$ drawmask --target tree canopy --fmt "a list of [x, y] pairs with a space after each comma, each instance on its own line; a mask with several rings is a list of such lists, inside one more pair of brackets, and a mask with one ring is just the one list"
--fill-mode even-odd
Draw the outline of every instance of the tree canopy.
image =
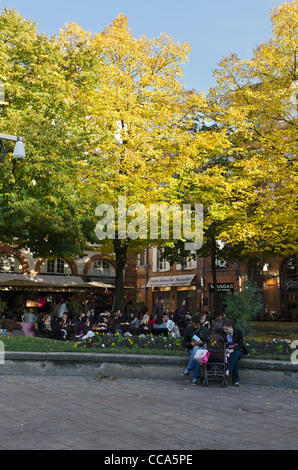
[[92, 72], [98, 73], [98, 57], [90, 46], [88, 34], [83, 32], [79, 27], [68, 26], [63, 29], [59, 37], [49, 37], [36, 31], [36, 25], [25, 19], [16, 10], [5, 10], [0, 16], [0, 56], [1, 66], [0, 79], [4, 86], [5, 94], [5, 102], [0, 111], [0, 124], [1, 132], [25, 137], [26, 161], [13, 161], [10, 154], [0, 163], [0, 237], [3, 242], [17, 241], [23, 246], [27, 246], [36, 254], [42, 256], [73, 256], [82, 250], [86, 243], [85, 222], [89, 216], [86, 206], [82, 202], [79, 190], [81, 182], [78, 169], [81, 165], [85, 152], [89, 150], [89, 137], [85, 127], [84, 96], [94, 83]]
[[[0, 238], [2, 242], [17, 241], [39, 256], [77, 256], [88, 242], [98, 242], [95, 229], [99, 220], [96, 208], [107, 203], [115, 209], [115, 237], [100, 240], [101, 249], [116, 254], [118, 299], [123, 299], [123, 275], [129, 250], [139, 250], [150, 242], [150, 222], [147, 209], [153, 204], [203, 204], [205, 245], [198, 254], [203, 256], [215, 249], [214, 240], [225, 240], [223, 255], [228, 257], [282, 255], [297, 252], [297, 163], [298, 89], [297, 70], [298, 0], [282, 4], [271, 12], [273, 38], [254, 49], [252, 59], [242, 60], [234, 54], [223, 57], [214, 73], [218, 82], [206, 98], [195, 90], [187, 90], [182, 82], [183, 66], [188, 59], [190, 44], [175, 43], [166, 33], [150, 40], [145, 35], [135, 39], [125, 15], [121, 14], [101, 32], [92, 34], [74, 23], [65, 25], [56, 37], [38, 33], [35, 24], [25, 19], [15, 10], [4, 10], [0, 15], [0, 79], [5, 89], [5, 103], [0, 103], [0, 132], [24, 136], [27, 156], [26, 161], [13, 161], [10, 152], [0, 163]], [[124, 212], [118, 212], [119, 198], [125, 198], [127, 222], [143, 237], [133, 237], [120, 225]], [[140, 227], [145, 218], [145, 228]]]
[[[271, 11], [273, 38], [255, 48], [251, 59], [242, 60], [234, 54], [223, 58], [214, 74], [217, 79], [217, 86], [210, 90], [209, 99], [210, 118], [228, 135], [231, 143], [226, 169], [222, 181], [228, 191], [226, 200], [228, 204], [220, 204], [220, 219], [228, 218], [232, 223], [224, 226], [221, 235], [229, 243], [244, 242], [244, 252], [250, 253], [257, 252], [265, 256], [277, 254], [284, 255], [297, 252], [298, 242], [298, 223], [297, 200], [298, 189], [297, 136], [298, 114], [296, 57], [298, 28], [298, 1], [285, 2]], [[212, 170], [213, 174], [222, 172], [218, 164]], [[215, 204], [215, 216], [218, 208]]]

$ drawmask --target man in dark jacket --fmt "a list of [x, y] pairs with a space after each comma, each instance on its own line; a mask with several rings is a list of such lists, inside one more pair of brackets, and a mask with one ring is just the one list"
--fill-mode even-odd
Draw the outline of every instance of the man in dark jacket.
[[192, 385], [197, 385], [200, 377], [200, 362], [193, 358], [197, 350], [203, 347], [210, 333], [209, 329], [206, 327], [201, 325], [199, 315], [195, 315], [192, 319], [191, 325], [187, 326], [184, 331], [184, 335], [183, 339], [182, 344], [187, 350], [190, 357], [189, 362], [186, 369], [181, 375], [185, 377], [189, 375], [191, 370], [194, 370], [193, 377]]
[[[184, 335], [183, 339], [182, 344], [189, 352], [196, 346], [202, 347], [206, 341], [211, 331], [206, 327], [201, 325], [200, 320], [201, 316], [198, 315], [193, 316], [191, 325], [187, 326], [184, 331]], [[200, 341], [195, 341], [194, 336], [200, 337]]]
[[175, 320], [178, 327], [185, 327], [186, 325], [186, 317], [187, 319], [186, 310], [186, 301], [187, 300], [183, 299], [179, 307], [177, 308], [175, 316]]
[[228, 361], [226, 373], [227, 376], [232, 375], [232, 381], [234, 386], [239, 386], [239, 361], [243, 355], [247, 354], [246, 348], [244, 344], [243, 334], [240, 329], [234, 329], [232, 324], [229, 320], [225, 320], [223, 324], [222, 328], [224, 332], [226, 341], [226, 352], [228, 355]]

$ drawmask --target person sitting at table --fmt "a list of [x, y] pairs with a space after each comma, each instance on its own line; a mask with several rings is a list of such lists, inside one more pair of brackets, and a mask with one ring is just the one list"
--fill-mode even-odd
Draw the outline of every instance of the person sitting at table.
[[50, 331], [49, 336], [50, 338], [59, 340], [66, 339], [65, 337], [64, 339], [64, 334], [61, 327], [60, 323], [58, 320], [58, 318], [52, 318], [50, 322]]
[[85, 318], [85, 313], [83, 312], [81, 312], [78, 316], [77, 320], [74, 322], [74, 326], [77, 327], [80, 322], [81, 321], [84, 316]]
[[100, 326], [106, 327], [109, 331], [110, 332], [114, 332], [115, 328], [114, 318], [113, 317], [110, 311], [106, 311], [104, 316], [102, 320], [97, 324]]
[[63, 339], [67, 339], [68, 332], [67, 330], [70, 325], [71, 327], [71, 321], [69, 317], [67, 312], [64, 312], [62, 317], [60, 320], [61, 332], [62, 330], [63, 335]]
[[41, 313], [37, 321], [38, 331], [40, 335], [41, 336], [45, 336], [45, 333], [48, 333], [44, 330], [46, 329], [45, 320], [46, 315], [45, 313]]
[[108, 310], [104, 310], [106, 311], [100, 313], [96, 319], [95, 322], [96, 325], [98, 325], [103, 322], [104, 317], [107, 317], [110, 312]]
[[139, 328], [141, 333], [145, 334], [149, 333], [150, 328], [149, 327], [148, 323], [150, 318], [149, 314], [147, 312], [142, 316], [142, 320], [141, 318]]
[[60, 340], [63, 339], [63, 332], [61, 331], [61, 327], [59, 321], [56, 319], [51, 319], [51, 316], [48, 314], [42, 314], [37, 323], [39, 332], [43, 337], [48, 338]]
[[169, 316], [168, 315], [164, 313], [162, 317], [162, 323], [156, 323], [156, 320], [154, 324], [153, 323], [153, 327], [152, 331], [153, 335], [168, 335], [169, 331], [165, 322], [169, 320]]
[[109, 332], [114, 333], [115, 331], [115, 323], [114, 316], [110, 313], [112, 312], [108, 312], [107, 320], [107, 324]]
[[[164, 324], [168, 331], [170, 335], [174, 337], [179, 334], [179, 330], [177, 326], [178, 325], [175, 325], [174, 321], [169, 318], [169, 314], [167, 313], [166, 312], [163, 316], [163, 320]], [[175, 328], [176, 326], [177, 328]]]
[[41, 313], [37, 322], [39, 334], [44, 337], [49, 337], [50, 328], [51, 316], [45, 313]]
[[137, 313], [133, 312], [130, 315], [128, 331], [130, 333], [133, 335], [138, 335], [139, 333], [139, 321]]
[[114, 312], [112, 316], [114, 321], [114, 330], [120, 334], [122, 334], [122, 328], [123, 320], [119, 314], [120, 310], [116, 310], [118, 311]]
[[114, 318], [118, 320], [118, 323], [122, 324], [123, 326], [126, 322], [126, 318], [121, 310], [122, 309], [117, 309], [117, 310], [114, 315]]
[[78, 324], [75, 331], [75, 338], [77, 339], [81, 339], [81, 340], [89, 338], [94, 336], [95, 335], [91, 329], [91, 327], [87, 325], [88, 321], [86, 316], [83, 316], [81, 320]]
[[97, 326], [104, 328], [106, 328], [107, 330], [108, 326], [108, 318], [105, 316], [103, 316], [99, 321], [97, 324]]
[[91, 310], [88, 310], [85, 315], [89, 323], [89, 326], [93, 327], [95, 322], [94, 319], [94, 315]]
[[148, 324], [149, 332], [152, 332], [152, 330], [154, 326], [156, 318], [156, 314], [153, 314], [153, 312], [150, 316], [149, 321], [148, 319]]

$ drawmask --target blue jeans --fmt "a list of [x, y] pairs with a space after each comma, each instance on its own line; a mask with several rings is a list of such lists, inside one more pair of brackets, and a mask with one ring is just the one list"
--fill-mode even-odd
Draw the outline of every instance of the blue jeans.
[[237, 350], [235, 350], [230, 356], [228, 360], [227, 370], [232, 374], [232, 379], [233, 383], [239, 383], [239, 361], [242, 357], [242, 352]]
[[188, 351], [190, 358], [186, 369], [189, 373], [192, 370], [194, 370], [194, 373], [193, 378], [199, 380], [200, 378], [200, 362], [193, 359], [193, 357], [198, 349], [202, 349], [200, 347], [196, 346], [195, 347], [189, 350]]

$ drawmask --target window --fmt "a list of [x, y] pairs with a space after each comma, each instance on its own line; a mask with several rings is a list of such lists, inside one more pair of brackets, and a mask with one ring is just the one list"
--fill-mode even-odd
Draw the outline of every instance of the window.
[[65, 264], [63, 259], [57, 259], [56, 266], [56, 272], [59, 274], [64, 274], [64, 264]]
[[47, 265], [46, 272], [49, 273], [55, 273], [55, 262], [51, 260], [47, 260]]
[[146, 265], [146, 252], [142, 252], [137, 255], [137, 265], [138, 267], [142, 267]]
[[226, 260], [216, 259], [216, 267], [219, 268], [224, 268], [228, 267], [227, 262]]
[[192, 255], [196, 254], [195, 253], [194, 251], [191, 251], [191, 256], [189, 257], [185, 257], [183, 258], [181, 263], [176, 263], [176, 269], [179, 270], [186, 270], [197, 269], [197, 257], [196, 255], [193, 259]]
[[169, 271], [170, 267], [170, 263], [166, 260], [165, 259], [161, 259], [161, 257], [163, 250], [162, 248], [153, 248], [153, 271]]
[[[216, 259], [216, 267], [219, 268], [227, 268], [228, 266], [227, 261], [219, 256], [218, 256]], [[225, 242], [220, 240], [216, 240], [217, 250], [219, 255], [220, 255], [221, 251], [223, 251], [225, 247]]]
[[52, 274], [61, 274], [68, 275], [72, 274], [71, 268], [68, 262], [63, 259], [59, 258], [52, 260], [47, 259], [43, 264], [40, 271], [41, 273]]
[[10, 253], [1, 253], [0, 256], [0, 272], [14, 272], [18, 273], [23, 272], [22, 266], [20, 261], [17, 257]]
[[251, 263], [249, 266], [249, 276], [254, 278], [258, 277], [261, 277], [263, 274], [263, 266], [261, 262], [257, 262], [255, 263]]
[[91, 275], [99, 277], [104, 277], [115, 276], [115, 271], [112, 265], [108, 262], [104, 260], [98, 260], [93, 263], [89, 269], [88, 274]]

